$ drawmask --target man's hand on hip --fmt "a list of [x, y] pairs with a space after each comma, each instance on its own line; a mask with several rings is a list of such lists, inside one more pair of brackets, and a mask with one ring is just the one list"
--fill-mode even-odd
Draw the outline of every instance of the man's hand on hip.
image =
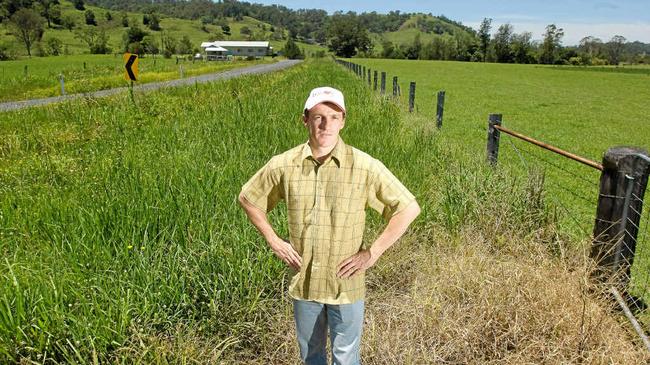
[[337, 277], [345, 279], [364, 271], [374, 265], [380, 255], [373, 255], [370, 250], [362, 250], [357, 253], [341, 262], [337, 268]]
[[280, 238], [269, 243], [272, 250], [275, 254], [278, 257], [288, 265], [297, 271], [300, 269], [302, 262], [301, 258], [297, 251], [293, 247], [290, 243]]

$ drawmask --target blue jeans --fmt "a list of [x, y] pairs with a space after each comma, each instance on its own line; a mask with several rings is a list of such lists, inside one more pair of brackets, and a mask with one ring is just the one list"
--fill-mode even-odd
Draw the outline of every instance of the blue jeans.
[[294, 315], [301, 358], [306, 365], [327, 365], [326, 345], [327, 337], [327, 331], [329, 327], [332, 355], [332, 364], [339, 365], [360, 365], [360, 344], [364, 312], [364, 301], [361, 300], [351, 304], [332, 305], [294, 299]]

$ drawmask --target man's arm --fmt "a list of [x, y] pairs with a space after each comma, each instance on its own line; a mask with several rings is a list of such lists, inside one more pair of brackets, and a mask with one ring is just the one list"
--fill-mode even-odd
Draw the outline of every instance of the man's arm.
[[287, 264], [296, 270], [299, 270], [301, 266], [301, 258], [290, 243], [280, 238], [273, 229], [268, 220], [266, 213], [252, 204], [241, 194], [240, 194], [238, 199], [240, 204], [251, 222], [265, 239], [275, 254]]
[[414, 201], [403, 210], [391, 218], [384, 230], [368, 250], [362, 250], [341, 262], [337, 268], [337, 276], [340, 278], [348, 278], [353, 275], [369, 268], [375, 264], [379, 257], [403, 235], [410, 224], [419, 214], [421, 210], [417, 202]]

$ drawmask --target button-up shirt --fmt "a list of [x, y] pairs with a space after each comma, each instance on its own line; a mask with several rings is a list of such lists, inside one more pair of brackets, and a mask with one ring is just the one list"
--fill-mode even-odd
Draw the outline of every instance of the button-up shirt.
[[310, 300], [328, 304], [347, 304], [365, 298], [365, 272], [360, 272], [347, 279], [337, 278], [337, 267], [342, 261], [358, 252], [361, 248], [365, 224], [366, 208], [371, 207], [381, 213], [387, 219], [400, 212], [416, 199], [382, 163], [363, 152], [346, 144], [340, 138], [327, 159], [321, 163], [314, 158], [308, 143], [300, 145], [274, 157], [243, 186], [242, 193], [248, 202], [265, 212], [270, 212], [281, 199], [286, 202], [290, 243], [303, 259], [300, 271], [295, 273], [288, 289], [291, 297], [302, 300]]

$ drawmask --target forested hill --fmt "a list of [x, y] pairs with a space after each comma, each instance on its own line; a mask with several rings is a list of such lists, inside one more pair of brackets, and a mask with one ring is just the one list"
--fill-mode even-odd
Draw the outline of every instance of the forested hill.
[[[281, 5], [266, 5], [230, 0], [215, 2], [208, 0], [156, 0], [152, 1], [144, 0], [88, 0], [86, 3], [109, 9], [143, 12], [155, 12], [178, 18], [191, 19], [201, 19], [205, 22], [210, 22], [223, 17], [240, 18], [247, 16], [287, 29], [289, 33], [300, 39], [307, 40], [312, 40], [319, 43], [325, 43], [327, 36], [326, 23], [330, 17], [323, 9], [307, 9], [293, 10]], [[360, 24], [369, 32], [379, 34], [397, 31], [416, 14], [402, 13], [398, 10], [383, 14], [373, 12], [357, 14], [353, 13], [337, 13], [332, 16], [347, 16], [354, 15]], [[444, 16], [437, 16], [437, 21], [419, 24], [424, 32], [429, 32], [433, 31], [441, 34], [452, 29], [461, 30], [470, 34], [475, 34], [474, 30]]]

